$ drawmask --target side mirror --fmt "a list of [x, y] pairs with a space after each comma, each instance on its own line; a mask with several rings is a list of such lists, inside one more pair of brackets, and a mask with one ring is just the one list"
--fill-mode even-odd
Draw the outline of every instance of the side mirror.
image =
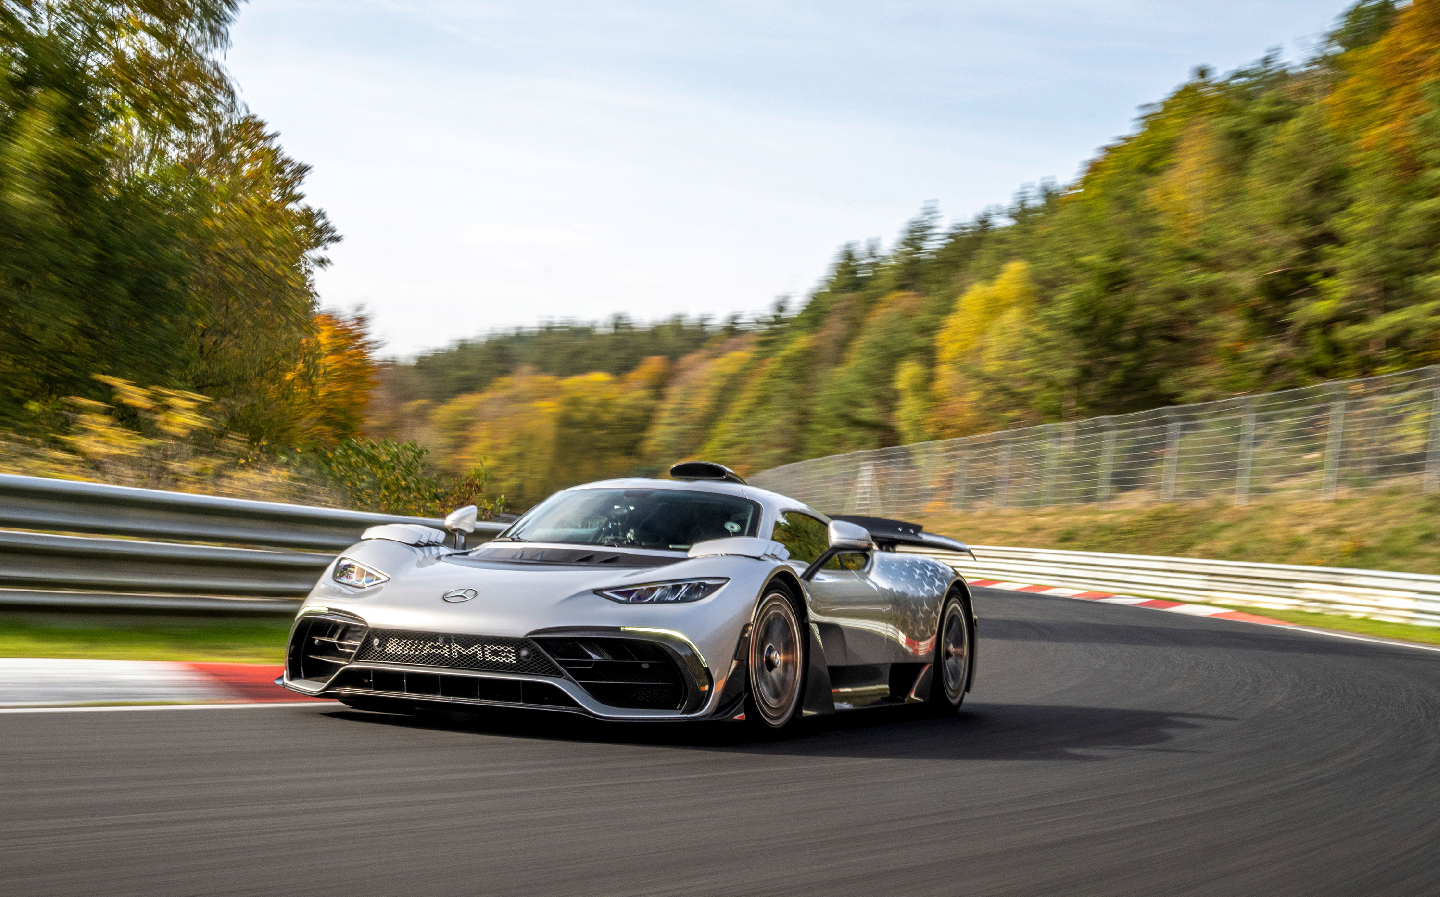
[[873, 550], [875, 546], [869, 531], [859, 525], [846, 521], [835, 520], [829, 524], [828, 533], [829, 548], [833, 551], [866, 551]]
[[459, 549], [465, 549], [466, 534], [474, 531], [478, 515], [478, 508], [474, 505], [469, 505], [452, 511], [444, 520], [444, 528], [454, 535], [454, 548]]
[[835, 520], [828, 525], [828, 548], [806, 568], [801, 577], [803, 581], [809, 582], [829, 560], [841, 552], [860, 551], [871, 551], [876, 547], [869, 531], [858, 525], [847, 521]]

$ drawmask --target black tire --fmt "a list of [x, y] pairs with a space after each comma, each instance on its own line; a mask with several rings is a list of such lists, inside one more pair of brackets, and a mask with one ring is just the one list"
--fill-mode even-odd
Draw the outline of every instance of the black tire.
[[746, 700], [745, 719], [755, 729], [768, 734], [777, 733], [791, 726], [801, 717], [808, 659], [808, 641], [806, 630], [789, 596], [781, 590], [767, 592], [757, 607], [751, 635], [748, 661], [749, 687]]
[[971, 618], [962, 600], [952, 593], [943, 607], [937, 632], [928, 706], [936, 715], [954, 715], [963, 702], [973, 668], [974, 631]]

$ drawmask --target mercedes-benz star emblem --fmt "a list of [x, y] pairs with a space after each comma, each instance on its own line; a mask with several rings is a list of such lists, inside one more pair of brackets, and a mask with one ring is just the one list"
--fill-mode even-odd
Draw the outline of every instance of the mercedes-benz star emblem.
[[454, 589], [442, 595], [442, 600], [449, 603], [459, 603], [468, 601], [474, 599], [479, 593], [473, 589]]

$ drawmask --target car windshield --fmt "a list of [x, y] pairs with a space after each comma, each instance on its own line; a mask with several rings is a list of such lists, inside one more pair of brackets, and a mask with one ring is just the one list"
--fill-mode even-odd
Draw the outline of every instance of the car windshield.
[[762, 511], [757, 503], [737, 496], [690, 490], [664, 489], [580, 489], [556, 494], [526, 514], [504, 534], [507, 539], [521, 541], [601, 545], [666, 550], [688, 550], [694, 543], [736, 536], [755, 536]]

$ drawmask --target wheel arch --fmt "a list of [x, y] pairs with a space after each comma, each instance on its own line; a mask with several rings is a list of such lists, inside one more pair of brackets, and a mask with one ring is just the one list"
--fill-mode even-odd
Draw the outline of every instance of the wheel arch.
[[797, 573], [789, 567], [781, 565], [772, 571], [754, 597], [740, 634], [723, 690], [716, 702], [716, 714], [723, 718], [733, 718], [733, 713], [749, 688], [748, 661], [750, 634], [762, 599], [778, 586], [790, 601], [808, 638], [806, 691], [802, 703], [802, 712], [807, 715], [834, 712], [833, 697], [823, 649], [810, 618], [807, 593]]
[[774, 586], [779, 585], [785, 592], [791, 601], [801, 621], [808, 625], [809, 621], [807, 594], [797, 574], [786, 565], [774, 571], [761, 591], [756, 597], [756, 608], [765, 594], [772, 590]]
[[761, 598], [777, 585], [783, 589], [792, 603], [808, 641], [805, 686], [801, 710], [803, 716], [833, 714], [835, 710], [831, 683], [823, 645], [816, 627], [810, 619], [807, 593], [799, 576], [789, 566], [778, 568], [772, 575], [756, 601], [757, 608]]
[[970, 621], [971, 629], [970, 654], [969, 662], [970, 668], [965, 690], [966, 694], [971, 691], [978, 672], [978, 617], [975, 611], [973, 595], [968, 584], [963, 577], [957, 575], [946, 592], [946, 601], [953, 594], [958, 594], [961, 600], [962, 605]]

